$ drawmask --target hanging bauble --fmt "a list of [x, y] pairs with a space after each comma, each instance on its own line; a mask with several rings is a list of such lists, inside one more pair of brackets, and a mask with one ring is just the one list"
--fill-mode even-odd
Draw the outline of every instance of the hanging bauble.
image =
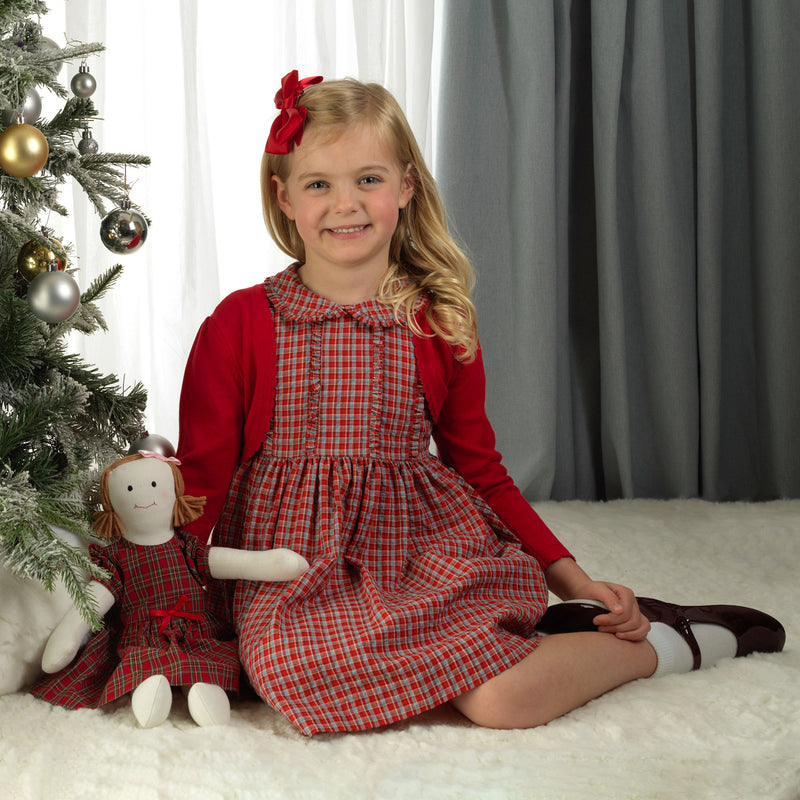
[[96, 87], [96, 81], [93, 75], [90, 73], [88, 65], [82, 63], [79, 68], [79, 72], [74, 75], [71, 81], [71, 91], [78, 97], [83, 98], [87, 98], [94, 94]]
[[65, 272], [49, 270], [36, 276], [30, 283], [27, 294], [28, 303], [32, 312], [42, 320], [51, 324], [57, 324], [63, 322], [73, 315], [80, 304], [80, 291], [78, 285], [70, 275]]
[[[60, 55], [61, 49], [57, 43], [48, 37], [41, 35], [41, 27], [34, 25], [27, 25], [16, 29], [18, 40], [16, 43], [19, 48], [31, 53], [37, 53], [45, 55], [52, 51], [54, 55]], [[64, 62], [62, 58], [59, 58], [46, 65], [53, 75], [57, 76]]]
[[128, 450], [127, 455], [131, 455], [143, 450], [157, 453], [167, 458], [175, 457], [175, 449], [169, 440], [164, 437], [157, 434], [152, 435], [145, 431], [143, 438], [138, 439], [133, 442]]
[[[58, 44], [50, 38], [42, 36], [39, 40], [38, 45], [39, 52], [54, 51], [60, 51], [60, 48]], [[63, 59], [59, 59], [48, 64], [48, 68], [54, 76], [58, 75], [64, 62]]]
[[42, 101], [41, 97], [36, 90], [32, 88], [28, 88], [25, 93], [22, 111], [22, 117], [24, 122], [31, 123], [35, 122], [41, 116], [42, 108]]
[[118, 208], [114, 209], [101, 221], [100, 236], [102, 242], [107, 249], [117, 254], [127, 254], [135, 252], [144, 244], [148, 231], [147, 222], [141, 214], [131, 208], [130, 200], [126, 197]]
[[0, 167], [8, 174], [15, 177], [30, 177], [40, 171], [47, 161], [49, 154], [49, 147], [46, 139], [40, 130], [26, 123], [10, 125], [0, 135]]
[[[18, 255], [17, 264], [18, 271], [29, 283], [38, 275], [49, 270], [65, 271], [66, 261], [52, 249], [35, 240], [29, 240], [22, 247]], [[53, 245], [63, 251], [61, 243], [54, 239], [50, 239]]]
[[97, 153], [99, 148], [99, 144], [93, 137], [91, 131], [87, 129], [83, 131], [82, 137], [78, 145], [78, 150], [81, 155], [93, 155]]
[[6, 96], [0, 100], [0, 107], [2, 107], [2, 112], [0, 112], [0, 119], [5, 127], [12, 125], [20, 121], [28, 123], [33, 123], [40, 117], [42, 109], [42, 101], [40, 96], [35, 89], [30, 88], [26, 91], [22, 105], [22, 107], [12, 105]]

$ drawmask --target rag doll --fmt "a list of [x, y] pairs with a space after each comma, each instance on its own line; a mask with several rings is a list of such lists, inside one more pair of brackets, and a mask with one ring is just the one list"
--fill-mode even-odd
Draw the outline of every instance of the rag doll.
[[41, 664], [46, 675], [32, 687], [33, 695], [68, 708], [99, 707], [130, 693], [133, 714], [143, 728], [161, 724], [170, 713], [173, 686], [186, 690], [189, 713], [198, 725], [223, 724], [229, 720], [230, 708], [227, 692], [237, 692], [240, 668], [235, 640], [220, 638], [221, 627], [206, 605], [205, 585], [211, 579], [239, 579], [269, 581], [295, 580], [309, 567], [305, 559], [290, 550], [249, 551], [207, 546], [178, 528], [200, 517], [206, 498], [186, 497], [178, 460], [154, 452], [142, 451], [122, 458], [106, 469], [101, 478], [102, 511], [96, 512], [93, 527], [100, 537], [111, 540], [109, 546], [91, 545], [92, 560], [109, 574], [109, 578], [91, 580], [86, 589], [107, 625], [91, 637], [76, 659], [90, 629], [76, 609], [70, 609], [47, 640]]

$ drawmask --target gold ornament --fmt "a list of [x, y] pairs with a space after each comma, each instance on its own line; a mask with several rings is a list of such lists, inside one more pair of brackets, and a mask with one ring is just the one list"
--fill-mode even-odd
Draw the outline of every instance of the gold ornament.
[[46, 162], [49, 154], [49, 147], [46, 139], [39, 129], [26, 123], [22, 123], [9, 126], [0, 135], [0, 166], [8, 174], [15, 177], [30, 177], [40, 171]]
[[[57, 270], [64, 271], [66, 267], [66, 261], [53, 250], [34, 240], [30, 240], [22, 246], [18, 256], [17, 263], [18, 271], [29, 283], [38, 275], [49, 270], [52, 265], [57, 265]], [[50, 239], [53, 245], [63, 252], [62, 244], [54, 239]]]

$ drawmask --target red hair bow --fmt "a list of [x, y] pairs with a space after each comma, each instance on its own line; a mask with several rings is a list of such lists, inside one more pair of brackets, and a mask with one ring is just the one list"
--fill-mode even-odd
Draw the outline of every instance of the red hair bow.
[[280, 113], [273, 123], [266, 143], [265, 152], [272, 154], [284, 155], [290, 153], [293, 145], [301, 142], [307, 110], [304, 106], [299, 106], [298, 102], [303, 92], [309, 86], [323, 81], [322, 75], [299, 80], [297, 70], [292, 70], [281, 80], [281, 89], [275, 94], [275, 106], [280, 109]]

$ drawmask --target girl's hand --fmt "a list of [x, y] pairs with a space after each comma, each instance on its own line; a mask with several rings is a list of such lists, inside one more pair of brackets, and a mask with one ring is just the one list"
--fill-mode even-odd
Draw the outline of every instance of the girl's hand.
[[599, 631], [614, 634], [619, 638], [631, 641], [639, 641], [644, 639], [650, 629], [650, 622], [640, 611], [633, 591], [627, 587], [617, 584], [598, 581], [592, 581], [581, 588], [577, 596], [582, 599], [597, 600], [608, 606], [608, 612], [600, 613], [593, 620]]
[[570, 558], [563, 558], [554, 562], [546, 569], [545, 574], [549, 589], [563, 600], [582, 599], [599, 601], [608, 607], [608, 612], [598, 614], [593, 620], [602, 632], [611, 633], [626, 640], [637, 641], [644, 639], [650, 628], [650, 622], [641, 614], [633, 590], [621, 585], [593, 580]]

